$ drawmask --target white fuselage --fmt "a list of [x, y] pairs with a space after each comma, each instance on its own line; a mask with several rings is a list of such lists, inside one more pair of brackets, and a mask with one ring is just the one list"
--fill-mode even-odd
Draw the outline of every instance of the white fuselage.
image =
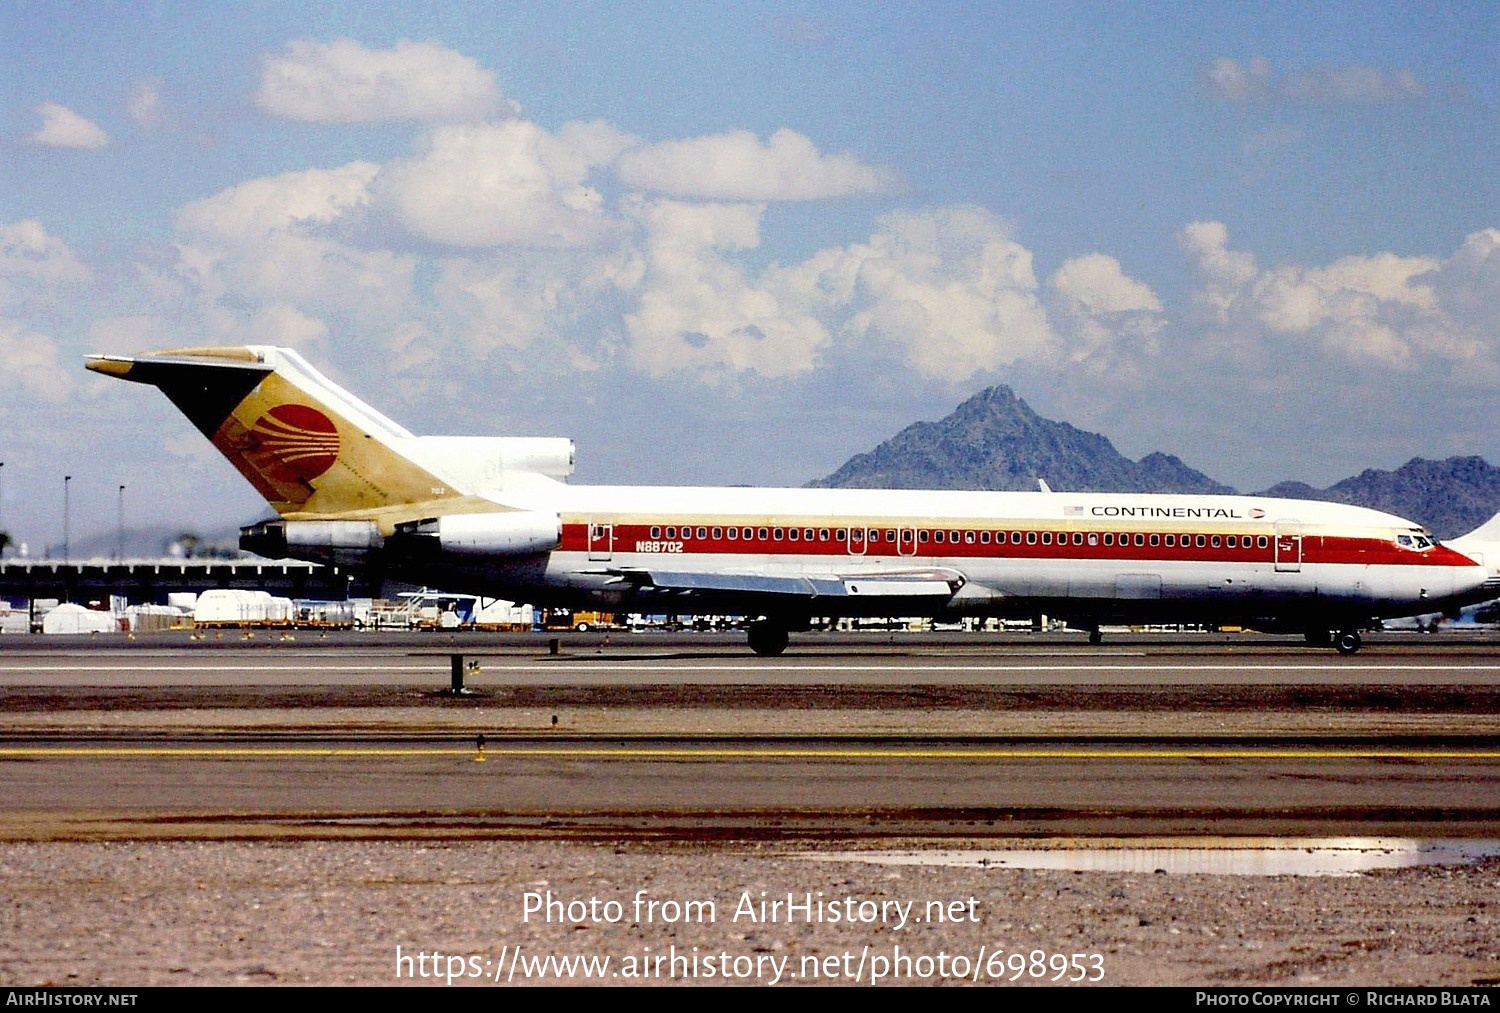
[[[1413, 523], [1375, 510], [1318, 502], [1228, 496], [587, 486], [533, 479], [491, 496], [500, 508], [555, 512], [563, 523], [561, 545], [546, 554], [511, 560], [470, 560], [464, 571], [488, 591], [519, 599], [634, 610], [682, 601], [681, 611], [705, 611], [689, 603], [709, 599], [718, 610], [762, 614], [780, 602], [786, 611], [814, 615], [889, 615], [917, 604], [889, 582], [867, 597], [853, 581], [893, 575], [917, 581], [925, 571], [954, 584], [946, 600], [921, 599], [945, 612], [984, 614], [1048, 613], [1102, 618], [1223, 617], [1299, 622], [1303, 617], [1349, 619], [1439, 611], [1483, 596], [1489, 573], [1472, 559], [1434, 543]], [[836, 580], [857, 592], [798, 601], [735, 593], [737, 588], [755, 589], [754, 578]]]

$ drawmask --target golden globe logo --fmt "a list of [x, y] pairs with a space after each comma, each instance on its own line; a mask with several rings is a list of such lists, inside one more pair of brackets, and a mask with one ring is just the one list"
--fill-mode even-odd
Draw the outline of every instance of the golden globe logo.
[[258, 439], [258, 450], [273, 459], [296, 478], [310, 480], [324, 474], [337, 460], [340, 444], [338, 432], [333, 422], [320, 411], [304, 405], [284, 404], [271, 409], [254, 422], [252, 430]]

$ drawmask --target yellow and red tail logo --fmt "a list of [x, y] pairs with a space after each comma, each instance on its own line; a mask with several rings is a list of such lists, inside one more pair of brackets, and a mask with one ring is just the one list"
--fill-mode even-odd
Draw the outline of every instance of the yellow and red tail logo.
[[269, 479], [279, 485], [310, 481], [328, 471], [338, 459], [340, 440], [336, 426], [328, 416], [311, 407], [293, 403], [275, 406], [254, 421], [251, 430], [254, 435], [253, 447], [246, 451], [251, 463]]

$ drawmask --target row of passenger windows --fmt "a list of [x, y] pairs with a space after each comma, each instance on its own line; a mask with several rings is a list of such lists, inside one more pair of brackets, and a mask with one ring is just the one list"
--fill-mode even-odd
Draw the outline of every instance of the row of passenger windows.
[[[939, 530], [902, 528], [868, 530], [868, 543], [910, 546], [914, 542], [944, 544], [1081, 545], [1222, 548], [1268, 548], [1268, 536], [1158, 533], [1070, 532]], [[802, 541], [862, 544], [866, 542], [866, 529], [717, 527], [653, 526], [650, 530], [650, 539], [685, 539]]]

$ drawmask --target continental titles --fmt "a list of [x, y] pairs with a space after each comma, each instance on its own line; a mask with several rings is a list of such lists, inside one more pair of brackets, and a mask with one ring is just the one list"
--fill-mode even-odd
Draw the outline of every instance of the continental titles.
[[[1218, 519], [1241, 520], [1246, 518], [1246, 514], [1235, 508], [1220, 507], [1156, 506], [1127, 506], [1104, 505], [1090, 507], [1090, 515], [1097, 517], [1192, 519]], [[1252, 518], [1259, 511], [1251, 511]]]

